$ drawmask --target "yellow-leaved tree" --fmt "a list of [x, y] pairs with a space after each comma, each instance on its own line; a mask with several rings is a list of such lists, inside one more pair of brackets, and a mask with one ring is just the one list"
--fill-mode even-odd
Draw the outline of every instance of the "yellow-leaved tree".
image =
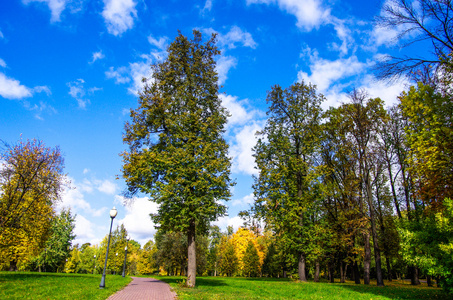
[[0, 255], [1, 267], [13, 270], [25, 265], [32, 257], [38, 255], [44, 247], [46, 241], [50, 234], [51, 222], [55, 215], [54, 205], [59, 199], [65, 183], [65, 176], [62, 171], [64, 163], [59, 148], [48, 148], [39, 140], [20, 140], [14, 147], [4, 143], [0, 155]]
[[[236, 256], [238, 260], [238, 273], [242, 276], [250, 276], [248, 271], [250, 267], [246, 263], [250, 261], [250, 258], [244, 259], [246, 253], [251, 250], [247, 251], [247, 248], [251, 243], [256, 250], [256, 255], [258, 256], [259, 264], [258, 273], [262, 272], [261, 271], [261, 267], [263, 263], [265, 256], [265, 250], [263, 244], [259, 242], [259, 237], [252, 231], [248, 229], [244, 228], [239, 228], [236, 233], [232, 235], [231, 241], [234, 246]], [[252, 252], [255, 253], [255, 251]]]

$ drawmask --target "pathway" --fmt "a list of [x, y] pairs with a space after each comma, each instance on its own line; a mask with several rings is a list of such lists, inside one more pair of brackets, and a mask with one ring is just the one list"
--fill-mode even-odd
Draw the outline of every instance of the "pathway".
[[148, 278], [130, 277], [134, 280], [127, 286], [124, 289], [109, 297], [107, 300], [172, 300], [177, 299], [177, 295], [171, 290], [169, 285], [162, 281], [152, 278]]

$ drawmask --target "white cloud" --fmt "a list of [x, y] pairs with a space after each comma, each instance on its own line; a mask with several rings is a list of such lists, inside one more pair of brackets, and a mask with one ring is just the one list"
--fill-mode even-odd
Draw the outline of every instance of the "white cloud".
[[92, 208], [90, 203], [85, 200], [85, 195], [82, 193], [87, 191], [83, 184], [79, 185], [76, 185], [74, 180], [70, 180], [74, 186], [65, 189], [62, 195], [62, 200], [57, 206], [57, 211], [65, 207], [69, 207], [76, 213], [80, 211], [86, 212], [93, 216], [99, 216], [103, 214], [107, 209], [107, 207], [103, 207], [99, 209]]
[[224, 94], [220, 94], [219, 97], [222, 101], [222, 105], [228, 110], [231, 116], [229, 117], [227, 125], [228, 128], [233, 127], [239, 125], [243, 125], [252, 120], [265, 114], [255, 109], [250, 110], [248, 107], [248, 103], [247, 100], [239, 100], [238, 97]]
[[366, 68], [366, 64], [360, 62], [356, 56], [352, 56], [348, 58], [342, 58], [332, 61], [321, 58], [320, 59], [316, 53], [310, 57], [310, 69], [311, 75], [309, 75], [305, 72], [299, 70], [298, 77], [299, 81], [303, 80], [307, 83], [311, 83], [317, 85], [318, 91], [323, 93], [329, 89], [332, 84], [338, 84], [338, 81], [347, 77], [358, 74]]
[[341, 58], [332, 61], [320, 58], [316, 53], [310, 57], [310, 75], [302, 71], [298, 72], [298, 81], [304, 80], [307, 83], [311, 83], [317, 85], [317, 91], [324, 94], [327, 100], [322, 105], [323, 109], [331, 106], [336, 107], [349, 101], [348, 92], [355, 88], [358, 89], [365, 89], [371, 98], [380, 97], [388, 106], [397, 102], [397, 96], [410, 85], [407, 80], [402, 80], [390, 83], [386, 83], [375, 79], [373, 75], [367, 73], [372, 62], [363, 63], [359, 61], [355, 55], [348, 58]]
[[[154, 60], [163, 59], [166, 55], [166, 51], [151, 51], [150, 54], [142, 54], [140, 57], [144, 60], [132, 63], [129, 63], [129, 66], [124, 66], [116, 68], [112, 67], [109, 68], [109, 71], [105, 72], [107, 78], [115, 79], [116, 84], [122, 84], [131, 82], [131, 84], [128, 88], [128, 92], [134, 95], [138, 95], [138, 92], [143, 90], [144, 84], [142, 78], [151, 79], [152, 73], [150, 66]], [[161, 37], [160, 41], [153, 40], [158, 44], [154, 46], [161, 46], [165, 48], [165, 44]]]
[[85, 82], [83, 79], [77, 79], [77, 80], [67, 83], [69, 90], [68, 94], [73, 97], [77, 101], [78, 105], [78, 107], [82, 109], [86, 109], [87, 105], [90, 104], [90, 100], [85, 97], [88, 94], [92, 94], [97, 91], [102, 90], [102, 88], [92, 87], [93, 88], [88, 88], [88, 92], [87, 94], [87, 90], [84, 86]]
[[39, 93], [43, 92], [47, 94], [48, 96], [52, 94], [50, 89], [48, 88], [50, 87], [44, 86], [37, 86], [32, 89], [34, 93], [35, 92]]
[[110, 79], [114, 78], [116, 84], [123, 84], [131, 81], [132, 80], [128, 77], [127, 76], [128, 71], [127, 67], [123, 67], [120, 67], [115, 70], [114, 67], [110, 67], [108, 71], [105, 72], [106, 77], [109, 79]]
[[247, 5], [254, 4], [278, 4], [279, 8], [293, 15], [297, 18], [297, 26], [302, 29], [309, 31], [320, 26], [330, 15], [330, 11], [328, 8], [324, 8], [321, 0], [247, 0]]
[[0, 38], [4, 38], [4, 36], [1, 30], [0, 31]]
[[85, 81], [82, 79], [78, 79], [75, 81], [67, 83], [68, 88], [69, 86], [69, 91], [68, 93], [77, 101], [78, 105], [78, 107], [82, 109], [86, 109], [87, 104], [90, 104], [90, 100], [85, 98], [85, 94], [86, 94], [84, 86]]
[[217, 61], [216, 66], [216, 70], [218, 74], [218, 81], [220, 85], [224, 84], [227, 78], [227, 74], [230, 69], [236, 67], [237, 63], [237, 62], [236, 58], [229, 56], [221, 56]]
[[[132, 200], [126, 205], [125, 204], [126, 216], [122, 219], [118, 221], [118, 222], [123, 224], [130, 235], [133, 239], [139, 241], [139, 243], [143, 245], [155, 235], [156, 230], [150, 216], [151, 213], [157, 213], [158, 209], [158, 205], [144, 197], [142, 198], [136, 198]], [[124, 203], [124, 197], [116, 196], [116, 200]]]
[[97, 181], [96, 180], [97, 185], [97, 189], [101, 192], [111, 195], [115, 194], [115, 193], [117, 189], [117, 185], [109, 180], [105, 179], [107, 180]]
[[218, 32], [211, 28], [204, 29], [204, 32], [208, 34], [216, 33], [217, 35], [218, 45], [221, 47], [225, 47], [229, 49], [233, 49], [240, 45], [244, 47], [249, 47], [253, 49], [257, 48], [257, 44], [254, 40], [252, 36], [249, 32], [243, 30], [237, 26], [232, 26], [229, 32], [222, 34]]
[[93, 63], [98, 60], [105, 58], [105, 55], [101, 52], [103, 51], [97, 51], [99, 52], [94, 52], [92, 55], [92, 59], [90, 63], [92, 64]]
[[238, 46], [235, 44], [240, 44], [245, 47], [249, 47], [253, 49], [257, 48], [257, 44], [250, 33], [245, 31], [245, 32], [237, 26], [233, 26], [228, 33], [224, 35], [220, 34], [218, 36], [218, 41], [221, 46], [225, 46], [229, 48], [230, 49], [236, 48]]
[[247, 195], [240, 199], [238, 199], [232, 200], [231, 204], [232, 206], [236, 206], [253, 205], [254, 203], [254, 194], [252, 193], [248, 195]]
[[116, 36], [119, 36], [126, 31], [134, 26], [134, 19], [137, 18], [137, 11], [136, 7], [137, 3], [133, 0], [104, 0], [104, 9], [102, 13], [109, 33], [110, 33]]
[[252, 155], [253, 154], [252, 149], [256, 144], [256, 138], [255, 133], [263, 128], [263, 125], [258, 122], [254, 122], [244, 126], [237, 131], [234, 135], [234, 140], [231, 146], [230, 143], [230, 155], [233, 157], [232, 170], [233, 173], [237, 172], [241, 172], [252, 175], [256, 175], [258, 172], [255, 168], [255, 161]]
[[7, 77], [5, 74], [0, 72], [0, 96], [1, 96], [8, 99], [20, 99], [33, 96], [32, 95], [32, 89], [29, 88], [21, 84], [18, 80], [11, 78]]
[[151, 71], [150, 65], [147, 60], [147, 62], [139, 62], [131, 63], [129, 67], [130, 69], [130, 77], [131, 75], [133, 81], [133, 85], [129, 88], [128, 89], [129, 93], [133, 94], [134, 95], [138, 95], [138, 92], [143, 90], [144, 83], [143, 83], [142, 79], [145, 78], [149, 79], [150, 78], [152, 74], [152, 69]]
[[207, 11], [211, 11], [212, 7], [212, 0], [206, 0], [205, 4], [202, 10], [202, 14], [203, 13]]
[[0, 58], [0, 66], [4, 68], [6, 68], [6, 66], [7, 66], [5, 61], [4, 60]]
[[382, 81], [378, 81], [371, 75], [367, 75], [361, 80], [362, 86], [359, 88], [365, 89], [370, 97], [373, 98], [380, 97], [385, 103], [388, 106], [398, 103], [397, 97], [405, 90], [410, 86], [410, 82], [405, 78], [389, 83]]
[[333, 49], [334, 50], [339, 51], [341, 55], [346, 55], [349, 51], [349, 47], [354, 47], [355, 43], [351, 30], [348, 26], [346, 26], [347, 21], [339, 19], [333, 16], [330, 16], [328, 22], [333, 25], [334, 29], [336, 32], [337, 36], [340, 40], [342, 44], [338, 44], [334, 41], [331, 45]]
[[243, 226], [244, 220], [239, 217], [239, 216], [232, 217], [226, 216], [222, 216], [224, 217], [221, 217], [216, 221], [211, 224], [214, 225], [219, 226], [219, 227], [222, 231], [226, 231], [226, 230], [228, 226], [232, 226], [233, 228], [233, 232], [236, 232], [238, 228]]
[[168, 38], [166, 37], [160, 37], [158, 40], [151, 35], [149, 35], [148, 38], [148, 42], [152, 45], [163, 51], [165, 51], [168, 45]]
[[51, 22], [59, 22], [61, 14], [65, 9], [70, 0], [22, 0], [22, 1], [26, 6], [30, 3], [35, 2], [47, 4], [51, 12]]
[[76, 237], [73, 242], [73, 244], [77, 244], [84, 243], [88, 240], [90, 240], [92, 244], [96, 244], [99, 242], [95, 237], [94, 231], [95, 225], [80, 214], [77, 214], [75, 220], [75, 224], [74, 233]]

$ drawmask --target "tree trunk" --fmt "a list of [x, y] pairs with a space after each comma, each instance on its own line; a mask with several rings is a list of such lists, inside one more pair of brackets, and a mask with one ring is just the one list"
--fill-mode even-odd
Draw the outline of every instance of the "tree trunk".
[[360, 278], [360, 274], [357, 261], [354, 261], [353, 267], [353, 271], [355, 284], [361, 284]]
[[314, 282], [319, 282], [320, 269], [320, 265], [319, 261], [316, 261], [315, 264]]
[[389, 175], [390, 183], [392, 194], [393, 199], [395, 208], [397, 212], [397, 215], [399, 219], [402, 219], [402, 216], [399, 203], [398, 201], [398, 197], [396, 193], [395, 185], [395, 181], [393, 177], [392, 171], [392, 167], [389, 159], [386, 156], [387, 164], [387, 168]]
[[415, 275], [414, 277], [416, 285], [420, 285], [421, 284], [419, 279], [419, 275], [420, 271], [418, 267], [416, 267], [415, 270]]
[[390, 261], [389, 257], [386, 256], [387, 272], [387, 277], [389, 281], [392, 281], [392, 271], [390, 263]]
[[369, 283], [370, 285], [370, 272], [371, 258], [370, 239], [370, 235], [368, 231], [369, 230], [365, 230], [364, 235], [364, 250], [365, 252], [363, 264], [364, 264], [364, 284], [368, 285]]
[[329, 262], [328, 267], [329, 279], [331, 283], [334, 283], [334, 269], [331, 262]]
[[411, 267], [408, 267], [408, 274], [411, 280], [411, 285], [420, 285], [419, 275], [419, 271], [417, 267], [413, 266], [409, 266]]
[[408, 277], [409, 277], [411, 281], [411, 285], [416, 285], [415, 276], [415, 267], [413, 266], [409, 266], [408, 269]]
[[432, 287], [433, 286], [431, 276], [429, 275], [427, 275], [427, 283], [428, 287]]
[[195, 235], [195, 231], [196, 227], [195, 224], [195, 220], [191, 220], [189, 225], [188, 234], [188, 260], [187, 281], [187, 287], [195, 287], [196, 279], [196, 252]]
[[340, 266], [340, 283], [345, 283], [346, 273], [346, 264], [341, 258], [339, 262]]
[[305, 268], [306, 268], [305, 263], [305, 255], [302, 251], [299, 256], [298, 269], [299, 280], [302, 281], [307, 281], [306, 277]]
[[382, 270], [381, 263], [381, 254], [379, 244], [376, 227], [375, 212], [373, 202], [373, 198], [370, 180], [368, 173], [365, 181], [367, 193], [367, 198], [369, 207], [370, 215], [371, 229], [373, 241], [375, 261], [376, 271], [377, 286], [384, 286]]
[[17, 271], [17, 261], [15, 260], [11, 260], [10, 263], [9, 271]]

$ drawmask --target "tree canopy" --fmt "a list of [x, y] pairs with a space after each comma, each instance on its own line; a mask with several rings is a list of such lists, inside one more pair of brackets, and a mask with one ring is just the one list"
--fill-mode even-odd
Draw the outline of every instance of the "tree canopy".
[[228, 155], [228, 145], [223, 138], [224, 128], [227, 121], [227, 112], [218, 96], [218, 78], [215, 68], [215, 56], [220, 53], [215, 44], [216, 40], [215, 34], [203, 44], [201, 32], [193, 31], [194, 38], [190, 40], [180, 33], [168, 48], [168, 57], [162, 62], [152, 66], [153, 73], [152, 80], [147, 83], [140, 95], [137, 109], [131, 111], [131, 122], [127, 122], [125, 126], [124, 142], [129, 145], [129, 150], [122, 154], [124, 163], [122, 172], [128, 187], [128, 196], [140, 192], [148, 194], [151, 200], [159, 204], [158, 213], [152, 216], [154, 222], [165, 230], [177, 230], [188, 234], [189, 256], [188, 286], [194, 286], [196, 268], [195, 259], [195, 232], [207, 232], [210, 222], [225, 214], [226, 208], [220, 201], [229, 199], [231, 182], [230, 177], [230, 159]]

